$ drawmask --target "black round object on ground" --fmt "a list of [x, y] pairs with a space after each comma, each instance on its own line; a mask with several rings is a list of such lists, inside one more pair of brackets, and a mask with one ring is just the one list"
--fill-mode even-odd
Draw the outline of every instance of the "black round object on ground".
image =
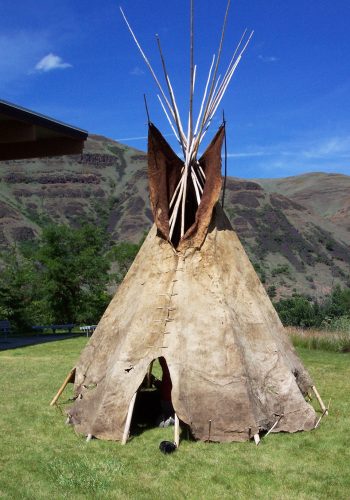
[[167, 441], [162, 441], [159, 446], [160, 451], [165, 454], [169, 454], [174, 452], [176, 450], [176, 446], [173, 442]]

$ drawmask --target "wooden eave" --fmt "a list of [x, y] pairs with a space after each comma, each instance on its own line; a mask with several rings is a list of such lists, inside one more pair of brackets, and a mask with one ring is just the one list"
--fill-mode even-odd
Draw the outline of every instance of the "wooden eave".
[[87, 132], [78, 128], [70, 126], [61, 122], [10, 103], [0, 100], [0, 161], [41, 157], [56, 156], [71, 154], [79, 154], [83, 152], [84, 143], [88, 136]]

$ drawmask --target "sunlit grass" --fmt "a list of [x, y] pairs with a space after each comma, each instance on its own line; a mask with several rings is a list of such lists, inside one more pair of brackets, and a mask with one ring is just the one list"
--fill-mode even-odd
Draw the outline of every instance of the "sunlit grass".
[[[0, 430], [0, 498], [33, 499], [87, 498], [174, 499], [179, 498], [202, 499], [241, 498], [292, 499], [349, 498], [350, 484], [350, 458], [348, 432], [350, 421], [350, 355], [331, 352], [299, 349], [300, 354], [310, 371], [316, 385], [326, 404], [331, 397], [330, 416], [324, 418], [317, 430], [306, 433], [269, 435], [257, 448], [253, 443], [207, 444], [182, 440], [179, 451], [166, 457], [158, 449], [160, 441], [173, 438], [173, 429], [153, 429], [136, 436], [124, 447], [117, 443], [94, 440], [86, 443], [84, 438], [76, 435], [72, 427], [64, 425], [65, 417], [58, 409], [49, 407], [49, 403], [67, 373], [74, 364], [87, 339], [80, 338], [0, 352], [1, 400]], [[63, 396], [64, 401], [71, 393], [71, 388]]]

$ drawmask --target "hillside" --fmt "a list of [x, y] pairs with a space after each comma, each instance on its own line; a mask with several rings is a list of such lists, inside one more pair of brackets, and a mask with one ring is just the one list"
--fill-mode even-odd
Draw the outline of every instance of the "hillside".
[[[322, 297], [335, 284], [350, 284], [350, 177], [341, 175], [309, 174], [308, 175], [282, 179], [259, 179], [251, 181], [228, 178], [225, 208], [230, 219], [263, 281], [272, 294], [276, 286], [277, 297], [288, 295], [296, 291]], [[148, 200], [145, 153], [100, 136], [90, 136], [83, 155], [39, 160], [4, 162], [0, 164], [0, 245], [4, 248], [19, 242], [36, 237], [44, 225], [50, 222], [68, 223], [74, 226], [89, 222], [105, 227], [111, 234], [114, 241], [138, 241], [153, 222]]]
[[152, 217], [148, 205], [146, 166], [146, 157], [144, 153], [99, 136], [92, 136], [87, 140], [83, 155], [7, 162], [0, 163], [0, 244], [5, 245], [35, 237], [43, 225], [50, 222], [68, 223], [74, 226], [86, 222], [96, 223], [107, 227], [115, 240], [127, 240], [138, 241], [143, 232], [151, 225]]
[[313, 173], [279, 179], [258, 179], [256, 180], [266, 191], [278, 193], [284, 195], [308, 208], [317, 214], [349, 230], [350, 230], [350, 176], [339, 174]]

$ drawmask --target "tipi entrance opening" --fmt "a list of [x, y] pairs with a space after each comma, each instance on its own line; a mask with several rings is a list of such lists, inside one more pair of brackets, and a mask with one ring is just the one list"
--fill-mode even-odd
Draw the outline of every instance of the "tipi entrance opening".
[[130, 427], [130, 435], [139, 435], [145, 430], [157, 427], [167, 427], [174, 424], [174, 411], [171, 399], [171, 394], [172, 384], [170, 374], [167, 363], [164, 357], [160, 357], [151, 362], [149, 369], [141, 385], [138, 389]]

